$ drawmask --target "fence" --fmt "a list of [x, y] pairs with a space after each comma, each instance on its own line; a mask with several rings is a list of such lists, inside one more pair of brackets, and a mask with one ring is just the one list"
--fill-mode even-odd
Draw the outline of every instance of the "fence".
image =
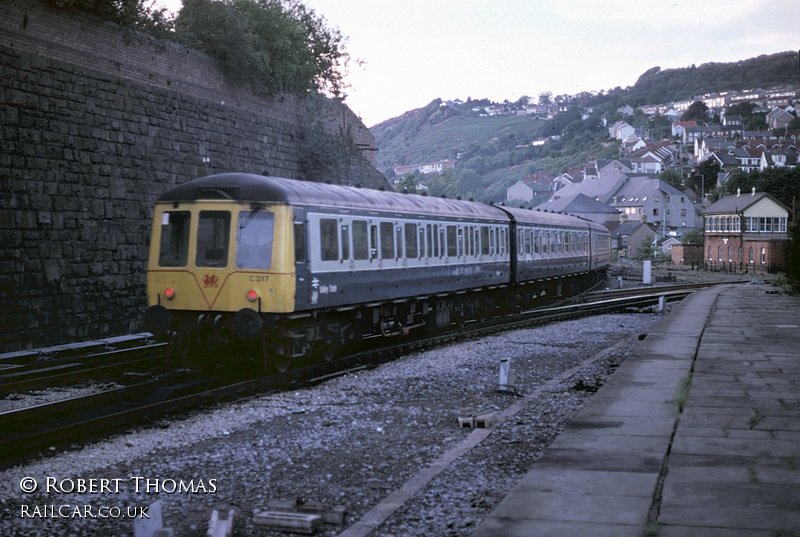
[[711, 272], [716, 272], [764, 274], [771, 274], [785, 271], [785, 265], [771, 264], [762, 264], [704, 261], [691, 261], [690, 266], [692, 270], [703, 270]]

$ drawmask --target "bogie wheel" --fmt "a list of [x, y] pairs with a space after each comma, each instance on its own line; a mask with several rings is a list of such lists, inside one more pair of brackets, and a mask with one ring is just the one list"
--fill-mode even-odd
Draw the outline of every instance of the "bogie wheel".
[[289, 369], [291, 364], [289, 358], [282, 354], [278, 353], [276, 349], [272, 346], [265, 337], [262, 341], [262, 353], [265, 372], [269, 369], [271, 363], [279, 373], [285, 373]]
[[336, 355], [339, 349], [339, 345], [333, 340], [325, 340], [316, 342], [315, 347], [316, 353], [320, 358], [326, 362], [331, 361]]

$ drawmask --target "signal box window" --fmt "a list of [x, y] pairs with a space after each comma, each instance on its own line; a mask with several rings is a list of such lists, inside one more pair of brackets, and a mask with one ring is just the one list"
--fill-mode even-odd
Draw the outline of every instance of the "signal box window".
[[241, 211], [239, 215], [236, 261], [237, 268], [245, 268], [268, 269], [271, 265], [274, 223], [274, 213], [267, 212]]
[[163, 212], [162, 219], [159, 254], [159, 265], [165, 267], [173, 267], [186, 266], [188, 261], [190, 218], [190, 213], [187, 211], [176, 211], [172, 212]]
[[225, 267], [228, 263], [228, 257], [231, 213], [227, 211], [201, 211], [199, 216], [197, 236], [196, 266], [201, 267]]

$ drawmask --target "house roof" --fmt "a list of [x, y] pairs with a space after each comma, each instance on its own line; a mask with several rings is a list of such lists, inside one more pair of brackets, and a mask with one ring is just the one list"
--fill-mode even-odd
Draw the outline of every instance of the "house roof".
[[596, 213], [619, 214], [619, 211], [581, 193], [568, 197], [559, 197], [548, 202], [544, 205], [548, 210], [574, 214]]
[[786, 206], [769, 194], [765, 192], [757, 192], [753, 194], [733, 195], [725, 196], [700, 213], [704, 215], [723, 214], [742, 212], [764, 198], [767, 198], [776, 203], [788, 211], [790, 211]]
[[652, 232], [652, 229], [647, 223], [639, 221], [633, 220], [629, 220], [621, 223], [612, 234], [613, 237], [628, 236], [634, 233], [638, 229], [642, 226], [647, 226]]

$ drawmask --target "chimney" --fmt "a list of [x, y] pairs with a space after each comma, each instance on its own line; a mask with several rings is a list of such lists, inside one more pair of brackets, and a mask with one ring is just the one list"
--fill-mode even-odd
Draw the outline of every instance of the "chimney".
[[736, 196], [739, 197], [741, 194], [741, 188], [737, 188], [737, 192]]

